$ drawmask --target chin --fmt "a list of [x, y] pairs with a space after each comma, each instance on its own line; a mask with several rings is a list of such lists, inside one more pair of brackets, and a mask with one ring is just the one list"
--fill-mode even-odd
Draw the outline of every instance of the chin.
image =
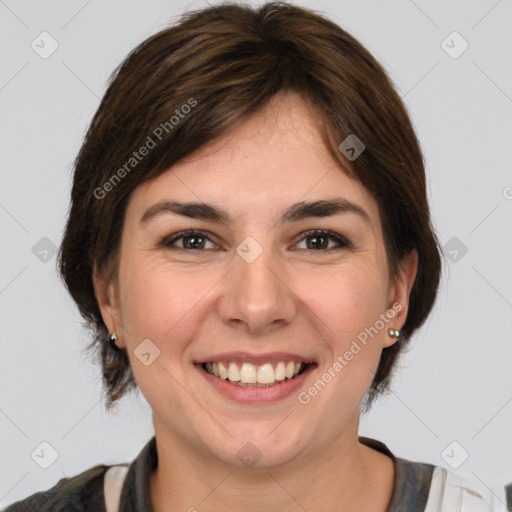
[[250, 425], [233, 425], [228, 428], [233, 437], [225, 435], [213, 446], [209, 440], [209, 448], [216, 458], [229, 465], [258, 469], [267, 469], [288, 464], [298, 457], [311, 443], [307, 436], [295, 429], [288, 429], [277, 426], [284, 418], [278, 420], [261, 422], [260, 429], [254, 420]]

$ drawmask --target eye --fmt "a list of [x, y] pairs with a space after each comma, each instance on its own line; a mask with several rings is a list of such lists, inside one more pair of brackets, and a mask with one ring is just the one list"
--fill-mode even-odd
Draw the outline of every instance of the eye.
[[[306, 242], [306, 250], [314, 250], [314, 252], [319, 252], [321, 251], [339, 248], [350, 248], [352, 244], [339, 235], [330, 231], [315, 229], [304, 232], [300, 236], [299, 243]], [[334, 241], [338, 247], [328, 247], [330, 241]], [[307, 243], [309, 238], [312, 243]]]
[[[199, 251], [205, 249], [215, 249], [219, 248], [205, 232], [197, 230], [188, 230], [174, 234], [163, 239], [160, 244], [163, 247], [187, 251]], [[319, 252], [339, 248], [349, 248], [353, 246], [344, 238], [337, 234], [330, 231], [313, 229], [300, 234], [299, 243], [306, 242], [306, 250], [311, 250], [315, 252]], [[338, 247], [329, 247], [329, 242], [334, 242]], [[207, 248], [205, 245], [209, 242], [213, 247]], [[182, 243], [177, 244], [178, 240]]]
[[196, 250], [205, 249], [205, 244], [208, 240], [214, 247], [212, 248], [218, 248], [219, 246], [213, 243], [213, 242], [204, 232], [195, 230], [189, 230], [180, 232], [165, 238], [162, 240], [161, 245], [165, 247], [172, 248], [178, 240], [182, 240], [181, 247], [175, 247], [180, 250]]

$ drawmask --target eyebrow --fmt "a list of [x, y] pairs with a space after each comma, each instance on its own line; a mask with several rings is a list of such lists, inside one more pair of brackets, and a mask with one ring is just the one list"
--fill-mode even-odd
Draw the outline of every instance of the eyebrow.
[[[327, 217], [347, 213], [355, 214], [371, 225], [370, 215], [361, 207], [343, 198], [332, 198], [334, 199], [319, 200], [311, 202], [300, 202], [292, 205], [283, 212], [278, 220], [278, 224], [290, 223], [313, 217]], [[190, 202], [181, 202], [166, 200], [159, 202], [147, 209], [140, 219], [139, 224], [142, 225], [147, 224], [151, 220], [163, 214], [171, 213], [195, 219], [200, 219], [229, 224], [231, 220], [229, 213], [221, 208], [206, 203]]]

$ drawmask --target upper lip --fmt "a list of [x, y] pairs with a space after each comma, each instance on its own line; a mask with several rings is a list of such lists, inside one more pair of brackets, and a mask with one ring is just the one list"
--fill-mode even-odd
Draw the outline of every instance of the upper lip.
[[258, 365], [262, 365], [266, 363], [276, 363], [282, 361], [286, 361], [303, 362], [308, 364], [316, 362], [312, 358], [288, 352], [273, 352], [257, 354], [239, 351], [234, 351], [232, 352], [225, 352], [199, 359], [194, 360], [194, 363], [199, 364], [210, 362], [235, 362], [248, 363]]

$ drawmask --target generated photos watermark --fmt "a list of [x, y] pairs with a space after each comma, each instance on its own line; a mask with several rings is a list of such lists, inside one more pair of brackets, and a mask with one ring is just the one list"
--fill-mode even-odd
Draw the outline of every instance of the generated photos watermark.
[[180, 124], [182, 119], [186, 117], [198, 103], [194, 98], [189, 98], [179, 109], [175, 109], [175, 113], [169, 117], [169, 119], [161, 123], [155, 128], [147, 138], [143, 145], [136, 150], [132, 154], [121, 167], [116, 170], [108, 180], [103, 183], [101, 187], [95, 188], [93, 193], [96, 199], [100, 200], [106, 197], [107, 193], [113, 190], [114, 187], [119, 184], [124, 177], [138, 166], [139, 163], [163, 140], [173, 131], [176, 126]]
[[343, 354], [338, 356], [333, 364], [305, 391], [301, 391], [297, 397], [300, 404], [306, 405], [325, 388], [327, 384], [339, 374], [369, 342], [368, 336], [372, 339], [382, 331], [386, 326], [403, 308], [402, 304], [395, 302], [392, 306], [392, 308], [387, 310], [386, 313], [380, 315], [378, 320], [375, 321], [374, 325], [366, 328], [357, 335], [356, 339], [353, 340], [350, 346]]

